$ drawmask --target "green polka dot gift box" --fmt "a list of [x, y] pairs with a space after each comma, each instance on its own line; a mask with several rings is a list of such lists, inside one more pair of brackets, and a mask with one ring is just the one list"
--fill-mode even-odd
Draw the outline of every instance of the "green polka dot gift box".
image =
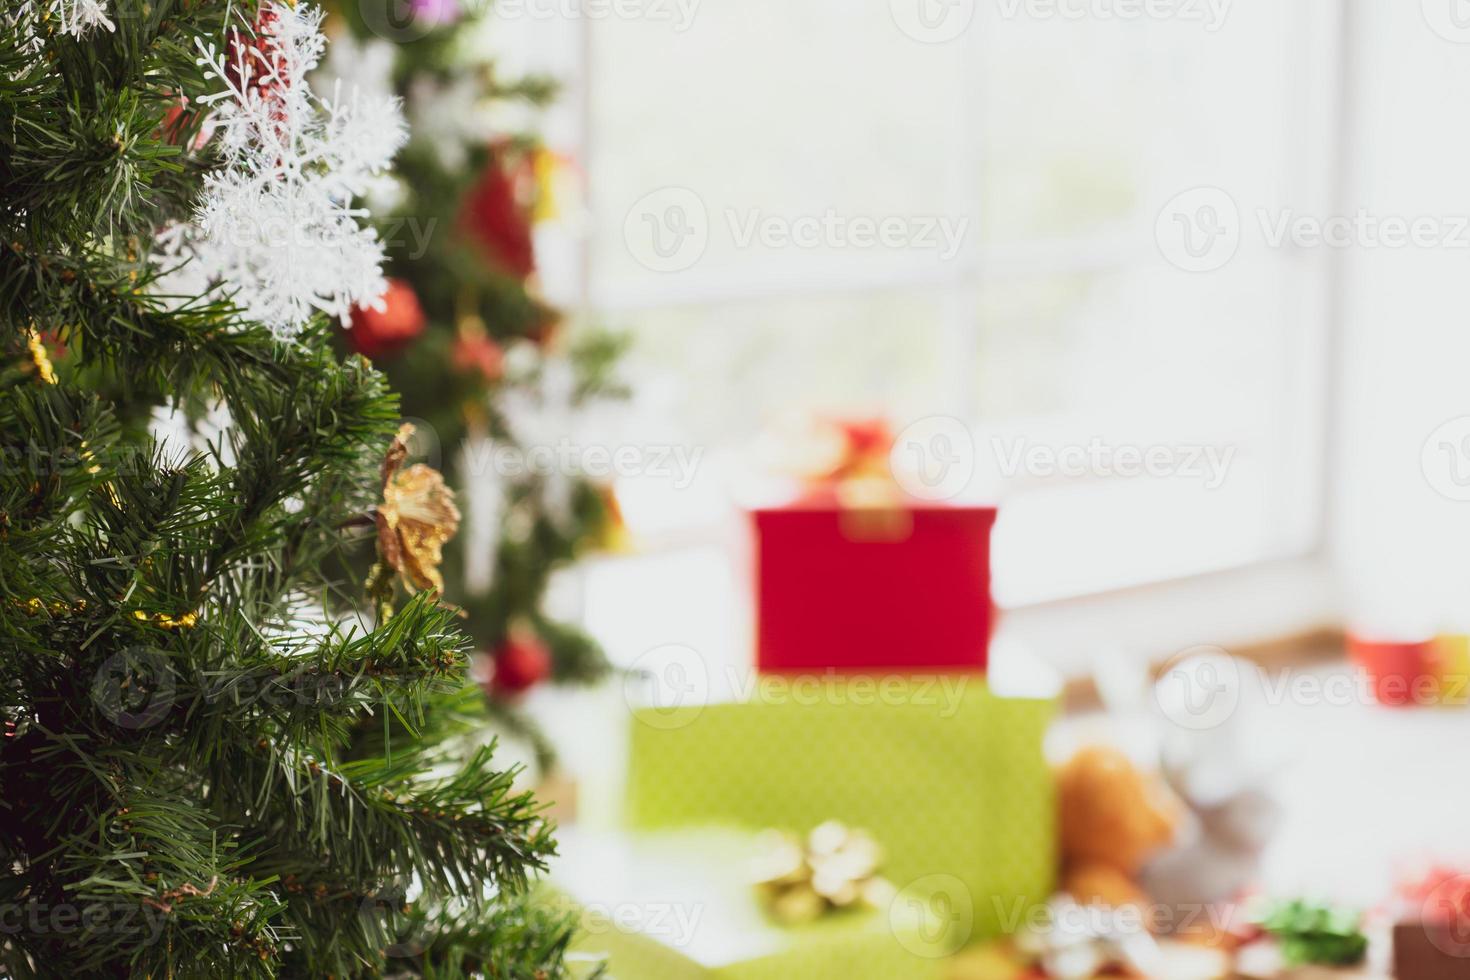
[[1057, 860], [1053, 779], [1043, 755], [1043, 735], [1056, 707], [1053, 699], [1005, 697], [993, 693], [981, 673], [928, 676], [824, 676], [763, 679], [747, 702], [640, 708], [633, 711], [625, 818], [633, 831], [664, 831], [714, 825], [804, 833], [830, 819], [864, 830], [885, 849], [885, 875], [901, 890], [932, 892], [948, 905], [962, 942], [1012, 932], [1053, 890]]

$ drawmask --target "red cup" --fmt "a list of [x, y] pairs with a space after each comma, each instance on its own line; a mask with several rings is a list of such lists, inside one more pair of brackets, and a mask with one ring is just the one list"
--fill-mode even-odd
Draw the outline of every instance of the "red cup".
[[1368, 679], [1376, 701], [1384, 706], [1405, 707], [1437, 703], [1438, 698], [1438, 683], [1432, 639], [1392, 640], [1365, 637], [1349, 634], [1347, 642], [1350, 659], [1362, 670]]

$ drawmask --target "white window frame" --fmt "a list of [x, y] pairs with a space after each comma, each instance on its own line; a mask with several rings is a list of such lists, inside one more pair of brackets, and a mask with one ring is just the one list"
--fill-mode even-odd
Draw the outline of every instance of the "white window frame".
[[[1309, 326], [1296, 353], [1290, 445], [1300, 450], [1289, 463], [1301, 491], [1281, 506], [1308, 508], [1312, 532], [1298, 545], [1242, 566], [1090, 594], [1021, 604], [1004, 611], [1001, 639], [1021, 646], [1069, 673], [1081, 673], [1106, 646], [1155, 660], [1190, 646], [1252, 644], [1337, 626], [1342, 616], [1328, 545], [1331, 511], [1327, 475], [1332, 471], [1331, 404], [1335, 389], [1341, 265], [1330, 249], [1287, 255], [1311, 282], [1293, 315]], [[654, 285], [594, 293], [588, 240], [558, 242], [572, 275], [556, 300], [614, 321], [634, 319], [640, 310], [654, 307], [782, 297], [800, 293], [855, 292], [906, 287], [951, 287], [950, 295], [962, 299], [965, 287], [1021, 270], [1051, 274], [1125, 267], [1127, 251], [1113, 242], [1047, 242], [1023, 250], [987, 250], [968, 240], [960, 258], [939, 268], [898, 263], [877, 277], [865, 266], [855, 273], [838, 265], [816, 281], [808, 269], [787, 273], [780, 265], [736, 282], [725, 276], [701, 276], [692, 271]], [[1304, 143], [1313, 149], [1297, 162], [1295, 200], [1309, 201], [1326, 213], [1337, 213], [1343, 200], [1351, 72], [1351, 5], [1348, 0], [1309, 0], [1292, 6], [1298, 18], [1324, 18], [1322, 25], [1302, 28], [1315, 47], [1306, 56], [1319, 62], [1300, 94], [1298, 126], [1315, 131]], [[547, 49], [561, 52], [547, 64], [566, 84], [561, 107], [552, 113], [553, 146], [568, 151], [590, 171], [601, 148], [590, 143], [592, 39], [596, 24], [576, 17], [554, 27], [567, 32]], [[659, 552], [728, 543], [728, 528], [710, 526], [639, 542], [644, 550]], [[973, 309], [962, 300], [951, 303], [946, 327], [958, 352], [973, 344]], [[957, 200], [975, 194], [971, 184], [956, 175]], [[978, 73], [980, 32], [970, 32], [976, 55], [967, 62]], [[984, 149], [978, 147], [962, 169], [974, 166]], [[937, 406], [935, 410], [958, 414], [963, 406]], [[615, 557], [591, 559], [594, 564], [621, 561]], [[972, 134], [981, 130], [970, 120], [964, 123]]]

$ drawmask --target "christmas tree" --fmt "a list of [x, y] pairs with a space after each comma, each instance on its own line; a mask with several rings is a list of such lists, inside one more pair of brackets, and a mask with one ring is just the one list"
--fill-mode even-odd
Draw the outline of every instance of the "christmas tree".
[[[11, 0], [0, 15], [0, 314], [5, 348], [0, 383], [0, 975], [14, 976], [563, 976], [567, 925], [528, 906], [523, 888], [555, 848], [536, 805], [478, 739], [457, 612], [439, 600], [441, 551], [460, 523], [455, 501], [436, 471], [407, 459], [410, 435], [385, 380], [365, 359], [332, 351], [333, 319], [381, 306], [383, 245], [361, 211], [404, 137], [396, 103], [343, 89], [316, 96], [306, 81], [325, 51], [319, 12], [306, 4], [206, 0]], [[360, 615], [362, 578], [344, 576], [344, 548], [363, 537], [374, 542], [373, 615]], [[157, 436], [160, 416], [186, 419], [187, 450]]]
[[465, 610], [463, 625], [489, 663], [490, 710], [503, 728], [530, 739], [543, 769], [551, 762], [551, 745], [518, 705], [521, 693], [540, 682], [589, 683], [605, 675], [609, 667], [596, 643], [576, 626], [551, 616], [544, 601], [551, 576], [583, 555], [617, 540], [621, 522], [610, 486], [546, 460], [590, 416], [624, 391], [613, 373], [623, 342], [596, 330], [571, 331], [542, 293], [533, 225], [565, 206], [556, 192], [576, 167], [541, 143], [533, 131], [536, 111], [554, 98], [556, 85], [546, 77], [504, 77], [481, 39], [499, 28], [481, 16], [486, 10], [443, 0], [423, 0], [389, 23], [376, 4], [342, 6], [341, 37], [327, 71], [401, 97], [412, 123], [410, 140], [398, 159], [398, 183], [375, 218], [386, 242], [391, 283], [385, 308], [356, 317], [345, 335], [349, 347], [372, 358], [404, 395], [404, 414], [423, 421], [451, 484], [460, 489], [468, 526], [447, 548], [448, 599]]

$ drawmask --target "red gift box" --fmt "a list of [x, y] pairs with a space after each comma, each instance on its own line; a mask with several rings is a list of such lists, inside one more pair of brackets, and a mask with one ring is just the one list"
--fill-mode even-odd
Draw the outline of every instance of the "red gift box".
[[833, 503], [808, 503], [753, 512], [756, 537], [757, 667], [770, 673], [891, 671], [905, 673], [985, 670], [994, 614], [990, 596], [990, 534], [996, 515], [995, 508], [907, 504], [859, 510]]

